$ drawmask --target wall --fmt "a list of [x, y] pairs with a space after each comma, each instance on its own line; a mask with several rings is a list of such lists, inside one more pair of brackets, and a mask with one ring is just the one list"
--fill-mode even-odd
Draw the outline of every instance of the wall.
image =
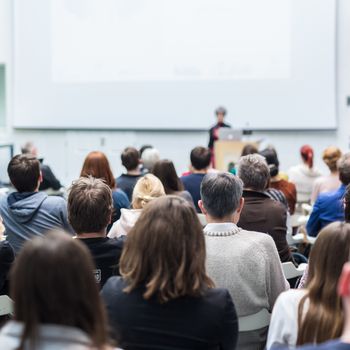
[[[158, 132], [144, 131], [132, 132], [110, 131], [78, 131], [60, 130], [56, 131], [30, 130], [14, 130], [11, 126], [11, 106], [12, 78], [10, 73], [12, 69], [12, 13], [11, 0], [0, 0], [0, 64], [5, 63], [7, 67], [6, 85], [7, 107], [6, 113], [7, 117], [6, 127], [0, 128], [0, 142], [14, 142], [17, 153], [21, 144], [29, 140], [35, 141], [41, 154], [53, 168], [59, 177], [67, 184], [78, 175], [84, 157], [90, 150], [99, 149], [106, 152], [110, 158], [116, 175], [122, 171], [119, 158], [120, 152], [127, 145], [139, 146], [146, 143], [151, 143], [161, 151], [162, 157], [170, 158], [174, 161], [179, 172], [185, 170], [189, 162], [189, 152], [194, 146], [207, 144], [208, 136], [206, 132]], [[325, 170], [320, 157], [323, 149], [329, 145], [336, 144], [345, 150], [349, 150], [350, 112], [346, 104], [346, 98], [350, 93], [350, 42], [348, 34], [350, 30], [350, 0], [338, 0], [337, 77], [337, 107], [338, 131], [306, 131], [258, 132], [254, 133], [254, 138], [264, 139], [263, 144], [271, 143], [277, 147], [281, 163], [281, 168], [286, 169], [299, 161], [298, 150], [301, 145], [307, 143], [311, 144], [315, 149], [317, 159], [316, 164]], [[234, 116], [229, 116], [230, 122], [234, 125]]]

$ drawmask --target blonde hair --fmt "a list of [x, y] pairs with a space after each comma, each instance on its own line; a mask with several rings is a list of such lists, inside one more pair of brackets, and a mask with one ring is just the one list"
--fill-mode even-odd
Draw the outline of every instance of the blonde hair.
[[322, 155], [323, 160], [330, 170], [331, 171], [333, 172], [337, 170], [337, 163], [340, 158], [341, 158], [342, 154], [341, 150], [338, 148], [334, 146], [329, 146], [331, 147], [327, 147], [323, 152], [323, 157]]
[[151, 201], [156, 198], [163, 196], [165, 196], [165, 191], [163, 186], [160, 180], [155, 176], [151, 174], [147, 174], [139, 179], [136, 184], [133, 191], [132, 201], [132, 205], [133, 209], [143, 209], [145, 205], [147, 205]]

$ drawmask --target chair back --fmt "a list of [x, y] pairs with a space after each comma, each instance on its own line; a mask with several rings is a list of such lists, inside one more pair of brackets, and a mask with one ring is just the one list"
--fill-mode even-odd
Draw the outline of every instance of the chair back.
[[6, 295], [0, 295], [0, 316], [11, 315], [13, 314], [13, 301]]
[[287, 280], [302, 276], [307, 266], [308, 265], [304, 263], [300, 264], [297, 268], [292, 262], [284, 262], [286, 263], [282, 263], [282, 267], [285, 277]]
[[246, 332], [261, 329], [266, 327], [269, 326], [270, 322], [271, 314], [269, 313], [267, 309], [261, 309], [260, 311], [256, 313], [251, 315], [245, 316], [239, 318], [239, 332]]

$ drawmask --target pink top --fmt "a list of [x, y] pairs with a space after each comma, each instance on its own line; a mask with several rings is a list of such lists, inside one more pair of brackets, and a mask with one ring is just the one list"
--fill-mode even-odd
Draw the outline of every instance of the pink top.
[[313, 185], [313, 189], [311, 197], [311, 201], [312, 205], [316, 201], [319, 194], [323, 192], [328, 192], [337, 190], [340, 187], [341, 183], [339, 179], [339, 174], [337, 173], [332, 173], [331, 175], [325, 176], [320, 177], [315, 180]]

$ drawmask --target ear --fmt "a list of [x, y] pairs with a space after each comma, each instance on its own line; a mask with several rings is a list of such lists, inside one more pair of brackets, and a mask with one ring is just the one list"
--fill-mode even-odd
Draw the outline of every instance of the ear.
[[199, 208], [200, 208], [202, 213], [205, 215], [207, 215], [207, 212], [203, 205], [203, 204], [202, 200], [199, 200], [198, 203]]
[[350, 295], [350, 263], [348, 262], [344, 264], [343, 269], [341, 275], [339, 279], [338, 286], [338, 295], [342, 297], [349, 297]]
[[242, 210], [244, 206], [244, 199], [242, 196], [240, 199], [239, 206], [236, 211], [237, 214], [241, 214]]

